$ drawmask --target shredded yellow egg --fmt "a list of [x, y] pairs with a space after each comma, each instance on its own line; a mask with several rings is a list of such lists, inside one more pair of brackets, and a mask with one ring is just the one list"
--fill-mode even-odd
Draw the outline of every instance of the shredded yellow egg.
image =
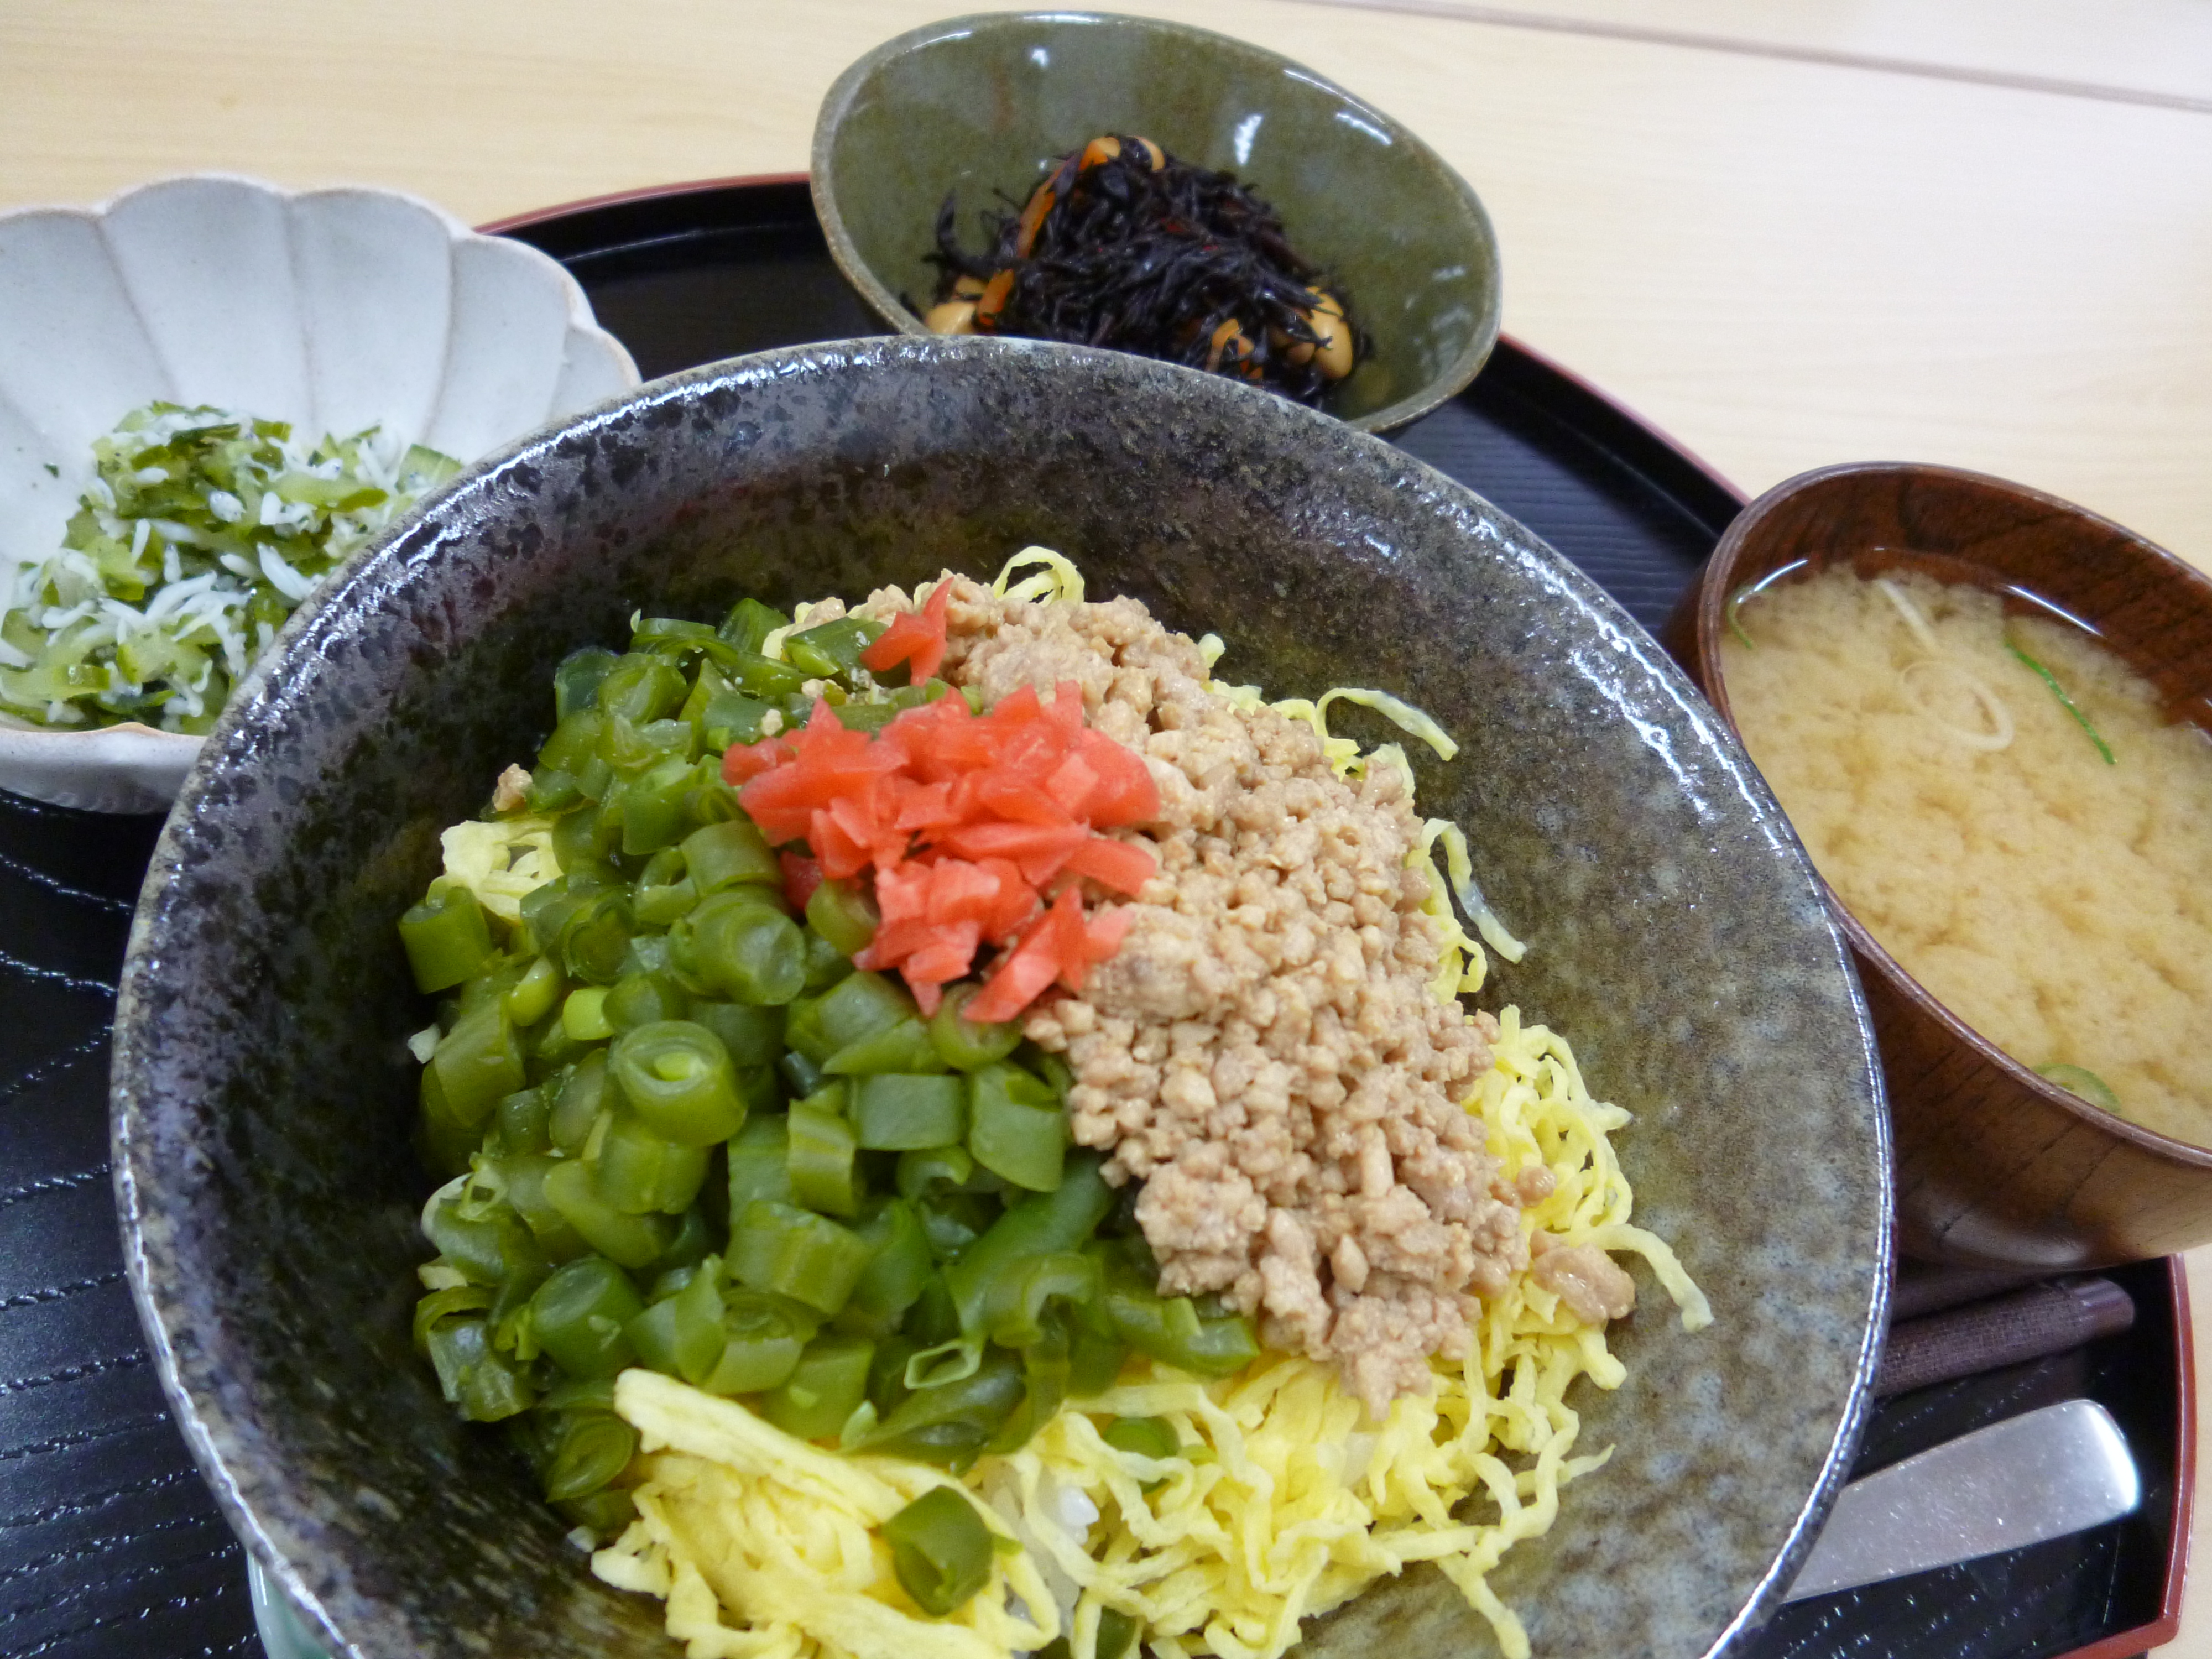
[[593, 1555], [593, 1571], [608, 1583], [665, 1598], [669, 1633], [685, 1643], [692, 1659], [747, 1659], [836, 1654], [877, 1659], [995, 1659], [1041, 1646], [1054, 1637], [1053, 1602], [1030, 1557], [1005, 1532], [986, 1587], [945, 1620], [924, 1617], [899, 1586], [878, 1528], [919, 1495], [953, 1480], [938, 1469], [902, 1458], [839, 1455], [790, 1436], [742, 1407], [653, 1371], [632, 1369], [617, 1379], [615, 1407], [641, 1435], [641, 1480], [633, 1491], [640, 1516], [618, 1540]]
[[444, 830], [441, 838], [445, 878], [471, 891], [485, 909], [509, 922], [520, 919], [520, 900], [538, 887], [557, 878], [562, 872], [551, 844], [551, 819], [539, 816], [525, 816], [500, 821], [465, 821]]
[[[1012, 555], [1005, 563], [991, 590], [995, 598], [1079, 605], [1085, 600], [1085, 583], [1073, 562], [1053, 549], [1033, 544]], [[1012, 574], [1018, 569], [1031, 564], [1044, 567], [1017, 582]]]
[[[1020, 1452], [983, 1460], [962, 1480], [1005, 1542], [985, 1590], [945, 1620], [921, 1617], [899, 1588], [875, 1528], [908, 1500], [951, 1477], [903, 1459], [842, 1456], [787, 1436], [739, 1406], [648, 1371], [623, 1374], [616, 1408], [640, 1430], [646, 1453], [635, 1470], [639, 1519], [592, 1563], [607, 1582], [666, 1598], [668, 1628], [696, 1659], [1002, 1659], [1066, 1634], [1072, 1659], [1094, 1659], [1101, 1610], [1133, 1615], [1155, 1659], [1276, 1659], [1297, 1640], [1299, 1624], [1416, 1561], [1433, 1561], [1489, 1622], [1507, 1659], [1529, 1655], [1523, 1627], [1485, 1581], [1509, 1547], [1551, 1527], [1563, 1485], [1603, 1465], [1610, 1449], [1577, 1455], [1580, 1415], [1565, 1396], [1577, 1376], [1610, 1390], [1626, 1375], [1604, 1338], [1525, 1275], [1484, 1308], [1474, 1346], [1462, 1364], [1433, 1363], [1437, 1385], [1428, 1398], [1401, 1397], [1377, 1426], [1324, 1365], [1270, 1355], [1237, 1376], [1207, 1383], [1139, 1359], [1107, 1394], [1072, 1402]], [[1632, 1224], [1632, 1196], [1607, 1139], [1630, 1115], [1590, 1097], [1565, 1041], [1505, 1009], [1492, 1067], [1465, 1104], [1485, 1122], [1488, 1148], [1511, 1176], [1540, 1162], [1555, 1188], [1522, 1212], [1525, 1228], [1644, 1257], [1691, 1331], [1711, 1322], [1711, 1309], [1664, 1242]], [[1176, 1427], [1180, 1454], [1157, 1460], [1107, 1445], [1101, 1431], [1115, 1416], [1161, 1416]]]

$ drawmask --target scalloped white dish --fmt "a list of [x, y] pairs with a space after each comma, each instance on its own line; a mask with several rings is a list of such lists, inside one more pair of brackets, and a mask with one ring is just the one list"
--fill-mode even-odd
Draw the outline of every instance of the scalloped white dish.
[[[469, 464], [532, 430], [638, 384], [628, 350], [595, 322], [581, 287], [549, 256], [518, 242], [477, 234], [434, 205], [398, 192], [362, 187], [291, 192], [250, 179], [207, 173], [148, 184], [89, 209], [43, 208], [0, 214], [0, 581], [53, 554], [93, 471], [92, 443], [128, 412], [155, 399], [240, 409], [313, 437], [375, 425]], [[201, 739], [133, 723], [87, 730], [43, 730], [0, 716], [0, 787], [59, 805], [114, 812], [165, 808], [196, 757]]]

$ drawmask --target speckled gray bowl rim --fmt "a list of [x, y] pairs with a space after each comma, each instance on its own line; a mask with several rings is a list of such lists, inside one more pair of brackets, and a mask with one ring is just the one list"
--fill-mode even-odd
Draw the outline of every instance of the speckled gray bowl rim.
[[[821, 105], [809, 152], [811, 193], [832, 258], [844, 276], [877, 313], [902, 334], [926, 337], [931, 332], [860, 257], [843, 222], [835, 195], [831, 160], [836, 135], [860, 85], [890, 59], [949, 38], [1013, 27], [1066, 24], [1136, 27], [1182, 38], [1205, 50], [1230, 52], [1296, 75], [1355, 110], [1454, 189], [1488, 248], [1493, 271], [1501, 269], [1494, 227], [1472, 185], [1425, 141], [1401, 123], [1304, 64], [1232, 36], [1172, 20], [1094, 11], [1068, 10], [967, 14], [917, 27], [878, 46], [842, 71]], [[1341, 423], [1360, 431], [1382, 434], [1408, 424], [1457, 395], [1471, 383], [1494, 349], [1501, 328], [1503, 283], [1490, 283], [1484, 313], [1462, 352], [1437, 375], [1407, 397]]]
[[[1548, 558], [1546, 583], [1603, 626], [1617, 648], [1632, 649], [1670, 701], [1734, 751], [1731, 778], [1741, 784], [1760, 831], [1811, 880], [1811, 860], [1732, 732], [1662, 647], [1607, 592], [1552, 548], [1452, 478], [1390, 445], [1304, 407], [1197, 371], [1124, 355], [1026, 339], [870, 337], [781, 349], [673, 374], [528, 435], [466, 471], [425, 501], [422, 511], [358, 551], [292, 617], [229, 701], [162, 829], [132, 921], [114, 1022], [110, 1084], [112, 1172], [128, 1282], [161, 1385], [182, 1435], [228, 1522], [310, 1635], [342, 1659], [359, 1652], [256, 1514], [229, 1465], [256, 1437], [240, 1419], [250, 1415], [221, 1371], [187, 1371], [165, 1317], [164, 1283], [191, 1277], [191, 1261], [149, 1230], [142, 1193], [160, 1190], [161, 1171], [145, 1164], [140, 1119], [161, 1104], [145, 1093], [147, 979], [161, 973], [161, 895], [193, 815], [216, 790], [231, 751], [255, 746], [254, 721], [287, 703], [287, 685], [303, 669], [298, 647], [328, 614], [342, 615], [372, 567], [405, 555], [407, 544], [435, 544], [438, 503], [493, 494], [504, 474], [554, 450], [563, 438], [617, 422], [627, 411], [679, 398], [687, 390], [727, 380], [757, 391], [795, 376], [852, 371], [913, 357], [961, 358], [975, 352], [1018, 353], [1119, 363], [1126, 374], [1166, 377], [1191, 398], [1227, 395], [1387, 457], [1386, 464], [1443, 497], [1461, 497], [1524, 538], [1528, 550]], [[1814, 1484], [1790, 1525], [1784, 1545], [1741, 1607], [1703, 1650], [1702, 1659], [1719, 1659], [1777, 1611], [1846, 1480], [1873, 1401], [1873, 1383], [1887, 1336], [1895, 1247], [1891, 1135], [1871, 1021], [1844, 935], [1828, 917], [1826, 942], [1848, 996], [1852, 1030], [1873, 1092], [1869, 1121], [1880, 1201], [1871, 1239], [1878, 1261], [1852, 1384]], [[276, 1472], [273, 1480], [289, 1504], [311, 1513], [319, 1499]], [[346, 1622], [376, 1620], [373, 1604], [340, 1610]]]

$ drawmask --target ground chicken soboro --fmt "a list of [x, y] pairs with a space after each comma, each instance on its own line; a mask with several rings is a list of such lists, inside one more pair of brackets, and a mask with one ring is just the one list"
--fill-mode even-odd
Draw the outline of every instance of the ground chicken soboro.
[[[1429, 1387], [1428, 1355], [1463, 1350], [1474, 1297], [1498, 1292], [1528, 1261], [1516, 1191], [1482, 1147], [1482, 1127], [1458, 1105], [1488, 1066], [1495, 1023], [1431, 993], [1441, 940], [1423, 906], [1431, 880], [1425, 860], [1412, 861], [1422, 828], [1395, 768], [1350, 782], [1335, 776], [1310, 728], [1267, 709], [1240, 709], [1211, 690], [1199, 648], [1127, 598], [1076, 605], [994, 599], [981, 586], [957, 578], [945, 675], [993, 702], [1023, 685], [1080, 684], [1091, 724], [1146, 755], [1162, 795], [1163, 821], [1138, 837], [1158, 848], [1162, 873], [1144, 890], [1127, 939], [1078, 995], [1046, 1002], [1027, 1019], [1028, 1036], [1070, 1060], [1074, 1139], [1109, 1152], [1109, 1179], [1145, 1182], [1136, 1212], [1170, 1294], [1214, 1291], [1258, 1318], [1267, 1346], [1336, 1363], [1347, 1385], [1379, 1417], [1396, 1394]], [[908, 601], [887, 589], [865, 609], [886, 618]]]

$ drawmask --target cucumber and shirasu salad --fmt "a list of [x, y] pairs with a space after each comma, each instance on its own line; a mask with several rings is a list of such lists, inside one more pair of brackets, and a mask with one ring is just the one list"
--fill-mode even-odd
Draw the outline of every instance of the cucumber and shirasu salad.
[[421, 495], [458, 473], [458, 461], [374, 428], [307, 447], [285, 424], [231, 410], [155, 402], [126, 416], [114, 431], [94, 442], [94, 473], [54, 556], [19, 569], [0, 617], [0, 713], [47, 727], [82, 728], [133, 720], [187, 734], [210, 731], [228, 693], [290, 613], [333, 568], [406, 511]]

